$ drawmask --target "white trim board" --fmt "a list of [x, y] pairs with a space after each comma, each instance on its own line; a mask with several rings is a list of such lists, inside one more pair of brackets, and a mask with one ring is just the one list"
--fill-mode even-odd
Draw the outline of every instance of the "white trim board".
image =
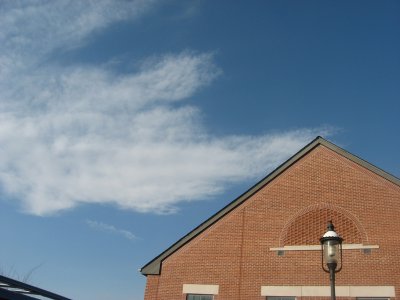
[[[280, 247], [270, 248], [270, 251], [317, 251], [321, 251], [321, 245], [300, 245], [296, 246], [288, 246]], [[373, 245], [353, 244], [343, 244], [342, 247], [343, 250], [348, 250], [367, 249], [378, 249], [380, 245]]]
[[214, 285], [194, 284], [183, 284], [182, 293], [185, 294], [203, 294], [214, 295], [218, 295], [219, 291], [219, 285]]
[[[330, 286], [261, 286], [261, 296], [319, 296], [326, 297], [330, 296]], [[336, 296], [341, 297], [395, 297], [395, 286], [336, 286]]]

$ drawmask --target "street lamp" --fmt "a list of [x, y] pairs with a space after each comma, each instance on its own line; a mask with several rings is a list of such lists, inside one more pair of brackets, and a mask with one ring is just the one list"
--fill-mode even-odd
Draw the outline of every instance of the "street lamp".
[[[339, 272], [342, 268], [342, 245], [343, 239], [335, 232], [334, 227], [332, 221], [328, 221], [327, 231], [320, 240], [321, 244], [322, 268], [324, 271], [330, 274], [331, 294], [331, 300], [336, 300], [335, 289], [335, 273]], [[340, 261], [339, 268], [336, 267]]]

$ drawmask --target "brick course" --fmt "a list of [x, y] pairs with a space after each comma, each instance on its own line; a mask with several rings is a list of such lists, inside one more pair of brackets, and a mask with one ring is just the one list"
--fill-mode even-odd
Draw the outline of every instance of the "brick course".
[[[400, 245], [398, 233], [400, 222], [400, 187], [393, 183], [320, 144], [248, 199], [242, 204], [168, 257], [163, 261], [160, 275], [148, 275], [145, 296], [145, 300], [158, 300], [185, 299], [182, 289], [183, 284], [202, 284], [219, 285], [219, 294], [215, 296], [215, 300], [232, 300], [265, 299], [261, 296], [261, 286], [286, 285], [315, 286], [329, 286], [329, 276], [321, 270], [321, 259], [319, 251], [286, 251], [282, 257], [270, 248], [304, 243], [318, 245], [320, 236], [325, 232], [327, 220], [331, 217], [335, 226], [346, 242], [379, 245], [379, 249], [372, 249], [371, 254], [365, 254], [360, 250], [344, 250], [344, 263], [342, 271], [336, 275], [336, 285], [384, 285], [395, 286], [397, 296], [400, 292], [400, 261], [398, 251]], [[330, 299], [325, 297], [301, 297], [305, 300]], [[310, 240], [310, 234], [314, 237], [315, 241]], [[337, 297], [344, 300], [351, 298]]]

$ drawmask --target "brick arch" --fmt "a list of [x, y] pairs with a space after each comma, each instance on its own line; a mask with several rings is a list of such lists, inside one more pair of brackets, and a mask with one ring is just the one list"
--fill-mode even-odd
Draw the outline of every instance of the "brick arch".
[[356, 217], [344, 209], [334, 205], [323, 203], [309, 206], [295, 213], [286, 223], [281, 233], [279, 243], [280, 246], [302, 245], [312, 245], [319, 244], [319, 239], [326, 230], [327, 221], [332, 220], [338, 234], [344, 238], [344, 243], [349, 244], [362, 244], [368, 241], [367, 235], [363, 227]]

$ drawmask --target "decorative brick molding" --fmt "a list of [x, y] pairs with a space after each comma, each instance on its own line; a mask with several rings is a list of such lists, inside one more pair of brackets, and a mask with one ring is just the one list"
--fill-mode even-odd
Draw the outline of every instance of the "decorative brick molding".
[[360, 244], [367, 243], [368, 240], [367, 235], [363, 227], [356, 217], [346, 210], [334, 205], [326, 203], [321, 203], [319, 204], [311, 205], [295, 213], [286, 223], [281, 233], [279, 241], [279, 246], [310, 245], [318, 244], [318, 239], [316, 238], [322, 235], [325, 231], [326, 225], [328, 220], [332, 220], [335, 226], [336, 231], [342, 236], [347, 244]]

